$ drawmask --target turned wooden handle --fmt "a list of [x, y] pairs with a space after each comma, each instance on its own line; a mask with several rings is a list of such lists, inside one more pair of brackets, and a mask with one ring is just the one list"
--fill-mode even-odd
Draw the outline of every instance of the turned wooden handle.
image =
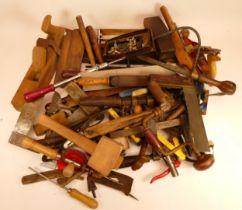
[[96, 34], [92, 26], [87, 26], [86, 29], [88, 35], [93, 48], [95, 54], [97, 59], [100, 64], [103, 63], [104, 63], [104, 61], [101, 51], [100, 47], [98, 43]]
[[[236, 89], [236, 84], [231, 81], [220, 81], [207, 77], [203, 75], [199, 75], [198, 78], [198, 80], [207, 84], [215, 86], [218, 88], [225, 94], [231, 95], [235, 93]], [[192, 75], [195, 79], [196, 75], [193, 74]]]
[[194, 166], [195, 169], [200, 170], [200, 171], [205, 170], [209, 168], [213, 165], [215, 160], [213, 155], [211, 154], [204, 154], [206, 155], [200, 155], [202, 156], [198, 157], [198, 160], [194, 162], [193, 166]]
[[70, 188], [69, 187], [68, 192], [71, 197], [76, 199], [80, 201], [89, 207], [94, 209], [97, 208], [98, 204], [98, 202], [94, 199], [82, 193], [75, 189]]
[[95, 59], [93, 53], [90, 43], [86, 30], [84, 24], [83, 20], [81, 16], [77, 16], [76, 18], [79, 28], [81, 35], [82, 38], [88, 55], [88, 57], [92, 66], [95, 66], [96, 62], [95, 64]]
[[185, 50], [184, 46], [178, 32], [173, 30], [176, 30], [176, 25], [173, 21], [166, 7], [165, 6], [161, 6], [160, 9], [161, 12], [169, 29], [174, 32], [172, 32], [172, 40], [175, 47], [176, 52], [176, 56], [178, 60], [179, 64], [184, 65], [185, 65], [190, 69], [192, 69], [193, 65], [193, 64], [192, 60], [188, 54]]
[[21, 146], [27, 149], [29, 149], [39, 153], [41, 153], [51, 158], [52, 159], [56, 159], [60, 158], [60, 156], [57, 150], [50, 148], [39, 143], [35, 140], [31, 139], [27, 137], [26, 137], [22, 140], [21, 145]]
[[173, 101], [172, 100], [170, 96], [164, 92], [162, 90], [159, 85], [156, 81], [150, 80], [149, 85], [148, 83], [148, 88], [152, 95], [160, 105], [162, 107], [163, 111], [169, 111], [172, 106]]
[[162, 91], [160, 86], [159, 85], [156, 81], [151, 80], [148, 84], [148, 88], [152, 95], [159, 104], [160, 102], [160, 104], [164, 102], [164, 98], [166, 97], [166, 94]]
[[100, 78], [88, 77], [84, 77], [79, 79], [77, 80], [79, 81], [77, 81], [80, 86], [85, 86], [100, 85], [109, 85], [109, 80], [108, 76], [107, 78]]
[[39, 119], [39, 123], [43, 125], [53, 131], [67, 139], [68, 139], [78, 146], [79, 147], [88, 153], [91, 154], [93, 153], [96, 147], [96, 143], [91, 141], [91, 140], [81, 135], [66, 127], [50, 118], [45, 115], [41, 115]]

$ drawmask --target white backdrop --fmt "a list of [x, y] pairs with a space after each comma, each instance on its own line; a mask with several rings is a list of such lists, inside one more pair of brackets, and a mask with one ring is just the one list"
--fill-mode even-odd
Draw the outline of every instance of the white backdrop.
[[[30, 166], [39, 166], [41, 156], [24, 150], [9, 144], [8, 139], [19, 115], [9, 103], [31, 62], [31, 53], [37, 38], [46, 36], [40, 29], [43, 18], [47, 13], [52, 15], [54, 24], [72, 28], [77, 28], [75, 18], [78, 14], [82, 16], [86, 25], [90, 24], [96, 28], [141, 28], [143, 24], [143, 18], [151, 16], [160, 15], [159, 8], [162, 3], [168, 7], [171, 15], [176, 22], [178, 26], [187, 25], [192, 26], [198, 30], [201, 36], [203, 45], [209, 45], [222, 50], [221, 56], [222, 60], [218, 64], [218, 80], [233, 80], [237, 85], [237, 92], [234, 96], [214, 97], [209, 98], [208, 112], [204, 119], [208, 136], [215, 144], [215, 154], [216, 162], [212, 168], [203, 172], [198, 172], [189, 164], [182, 164], [179, 170], [180, 176], [176, 178], [169, 176], [151, 185], [149, 183], [150, 178], [160, 172], [165, 166], [161, 163], [153, 163], [147, 164], [137, 172], [127, 169], [120, 171], [135, 178], [132, 192], [140, 201], [136, 201], [123, 195], [119, 192], [99, 185], [97, 194], [100, 210], [146, 209], [155, 210], [160, 209], [183, 210], [188, 209], [205, 210], [237, 210], [242, 209], [241, 197], [242, 193], [242, 171], [241, 167], [242, 157], [241, 121], [242, 117], [241, 111], [242, 97], [240, 83], [242, 78], [241, 60], [242, 38], [242, 1], [238, 0], [225, 1], [211, 0], [196, 1], [192, 0], [176, 1], [135, 0], [131, 1], [126, 0], [118, 1], [105, 0], [101, 1], [93, 0], [83, 1], [79, 0], [44, 0], [40, 1], [22, 0], [2, 1], [0, 3], [0, 55], [1, 61], [0, 76], [0, 154], [1, 168], [0, 185], [1, 189], [0, 204], [0, 209], [8, 210], [57, 209], [61, 210], [72, 209], [85, 209], [83, 205], [69, 198], [65, 192], [46, 182], [25, 186], [21, 185], [21, 176], [31, 173], [26, 167]], [[82, 192], [87, 192], [86, 183], [76, 183]]]

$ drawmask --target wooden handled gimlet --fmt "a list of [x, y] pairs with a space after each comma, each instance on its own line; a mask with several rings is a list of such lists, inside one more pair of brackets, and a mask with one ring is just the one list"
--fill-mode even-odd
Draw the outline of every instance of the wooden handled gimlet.
[[36, 170], [30, 167], [29, 168], [29, 169], [36, 173], [40, 176], [51, 182], [56, 185], [66, 190], [72, 198], [76, 199], [80, 201], [89, 207], [93, 209], [97, 208], [98, 204], [96, 200], [84, 194], [73, 188], [67, 188], [59, 185], [55, 182], [44, 175]]

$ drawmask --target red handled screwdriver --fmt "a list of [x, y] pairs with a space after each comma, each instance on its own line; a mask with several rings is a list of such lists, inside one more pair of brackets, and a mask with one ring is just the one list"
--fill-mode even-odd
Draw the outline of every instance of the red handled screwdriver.
[[[51, 84], [45, 87], [40, 88], [36, 90], [31, 91], [24, 94], [24, 98], [26, 101], [27, 102], [31, 102], [38, 99], [39, 98], [50, 92], [54, 91], [57, 87], [59, 87], [63, 85], [79, 78], [82, 76], [82, 72], [81, 72], [74, 76], [64, 80], [60, 82], [55, 84]], [[102, 64], [94, 66], [86, 71], [89, 72], [97, 71], [97, 70], [105, 68], [112, 64], [116, 63], [125, 59], [125, 57], [121, 57], [121, 58], [114, 60], [108, 63], [106, 62]]]

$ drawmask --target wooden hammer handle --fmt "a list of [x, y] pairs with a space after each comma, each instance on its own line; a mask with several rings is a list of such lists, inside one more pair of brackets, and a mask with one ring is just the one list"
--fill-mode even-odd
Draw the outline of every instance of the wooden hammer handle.
[[91, 154], [93, 153], [96, 147], [96, 143], [91, 141], [91, 140], [75, 132], [59, 123], [50, 118], [45, 115], [41, 115], [39, 119], [39, 123], [43, 125], [53, 131], [67, 139], [68, 139], [71, 141], [79, 147], [88, 153]]

